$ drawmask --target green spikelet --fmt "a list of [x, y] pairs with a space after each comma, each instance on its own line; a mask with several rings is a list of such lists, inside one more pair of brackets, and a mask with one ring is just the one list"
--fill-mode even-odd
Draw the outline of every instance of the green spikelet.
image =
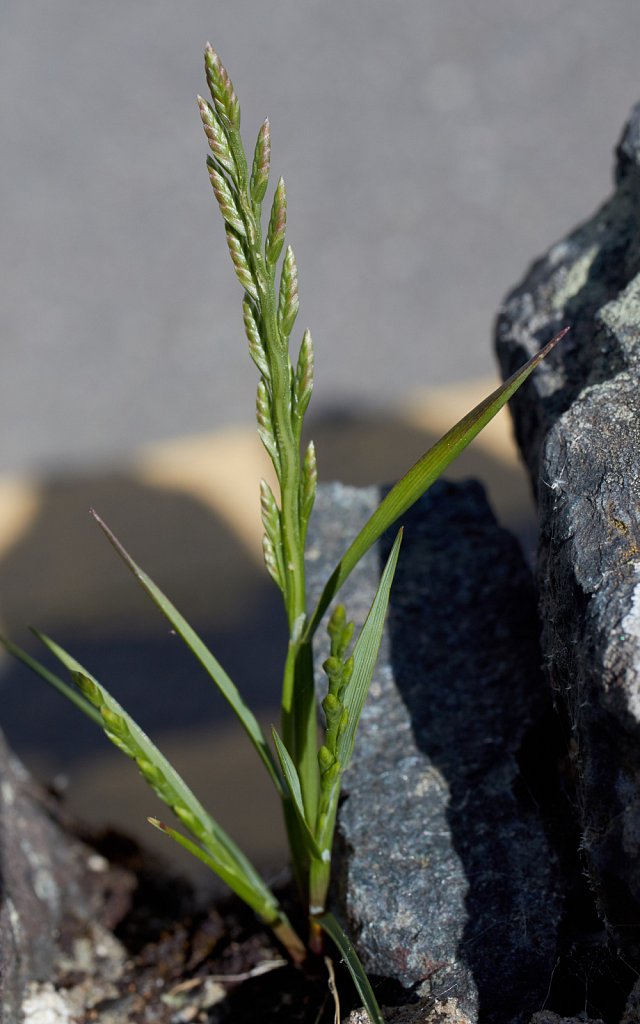
[[236, 199], [228, 182], [217, 168], [214, 161], [208, 158], [207, 162], [210, 180], [223, 218], [226, 224], [233, 228], [240, 237], [246, 237], [246, 228]]
[[227, 136], [211, 105], [199, 95], [197, 99], [204, 130], [208, 140], [215, 162], [229, 174], [233, 181], [237, 171]]
[[282, 267], [278, 308], [278, 326], [281, 337], [284, 342], [288, 339], [296, 319], [299, 307], [297, 266], [292, 248], [288, 245]]
[[353, 657], [345, 657], [353, 635], [353, 623], [347, 621], [344, 605], [337, 605], [329, 621], [327, 629], [330, 639], [331, 653], [322, 666], [328, 678], [328, 692], [322, 703], [326, 724], [322, 758], [318, 757], [322, 780], [321, 787], [322, 791], [321, 806], [327, 811], [330, 791], [341, 768], [338, 757], [338, 739], [345, 729], [348, 719], [348, 712], [344, 705], [344, 694], [353, 672]]
[[273, 492], [266, 481], [261, 480], [260, 486], [261, 496], [261, 514], [265, 533], [263, 539], [263, 552], [266, 568], [279, 589], [284, 593], [286, 575], [284, 571], [281, 517]]
[[104, 705], [100, 708], [106, 731], [110, 734], [110, 737], [116, 737], [126, 743], [130, 743], [130, 733], [125, 720], [122, 716], [116, 713]]
[[270, 370], [266, 351], [258, 322], [258, 310], [246, 295], [243, 301], [243, 320], [249, 347], [249, 354], [267, 384], [270, 379]]
[[257, 205], [262, 203], [268, 186], [271, 148], [270, 137], [270, 122], [266, 118], [260, 129], [255, 148], [250, 183], [250, 194], [252, 202]]
[[205, 50], [205, 69], [207, 81], [214, 103], [215, 109], [219, 117], [230, 126], [238, 130], [240, 126], [240, 106], [231, 81], [227, 72], [211, 45], [207, 43]]
[[229, 251], [236, 275], [240, 283], [245, 290], [256, 302], [258, 298], [258, 291], [252, 271], [250, 267], [244, 242], [228, 224], [226, 226], [226, 234]]
[[265, 246], [265, 256], [267, 261], [271, 266], [275, 266], [283, 246], [286, 229], [286, 193], [284, 180], [280, 177], [273, 199]]
[[346, 615], [345, 605], [337, 604], [329, 620], [327, 627], [327, 631], [330, 639], [331, 648], [331, 656], [339, 661], [344, 661], [344, 657], [353, 637], [354, 627], [353, 622], [347, 622]]
[[256, 416], [258, 428], [258, 433], [264, 446], [270, 457], [276, 471], [279, 476], [279, 455], [274, 430], [271, 409], [271, 400], [265, 383], [262, 379], [258, 385], [256, 403]]
[[307, 447], [303, 461], [302, 468], [300, 499], [300, 516], [303, 527], [307, 525], [313, 508], [317, 487], [317, 478], [318, 478], [315, 448], [313, 441], [310, 441]]
[[301, 421], [306, 412], [312, 395], [314, 379], [314, 358], [312, 338], [308, 328], [304, 333], [297, 362], [294, 385], [294, 413], [297, 420]]

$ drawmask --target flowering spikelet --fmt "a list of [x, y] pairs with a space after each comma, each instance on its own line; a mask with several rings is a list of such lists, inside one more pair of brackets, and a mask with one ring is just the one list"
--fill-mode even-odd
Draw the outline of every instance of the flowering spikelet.
[[280, 513], [274, 495], [266, 481], [261, 480], [260, 484], [261, 506], [261, 515], [265, 533], [263, 539], [263, 554], [266, 568], [274, 581], [283, 592], [285, 576], [282, 560], [282, 533]]
[[288, 339], [296, 319], [299, 308], [298, 282], [297, 266], [292, 248], [288, 245], [282, 267], [278, 308], [278, 328], [283, 341]]
[[308, 328], [304, 333], [298, 358], [294, 384], [294, 411], [297, 419], [302, 420], [307, 409], [312, 394], [314, 377], [314, 359], [312, 339]]
[[228, 182], [216, 167], [213, 160], [207, 159], [210, 180], [223, 218], [240, 236], [245, 237], [246, 231], [243, 219], [239, 209], [237, 201]]
[[228, 173], [233, 177], [237, 172], [226, 134], [212, 107], [199, 95], [197, 99], [204, 130], [211, 150], [217, 163]]
[[270, 120], [266, 119], [260, 129], [255, 148], [250, 183], [250, 194], [253, 203], [260, 204], [264, 198], [267, 189], [269, 176], [271, 147], [270, 138]]
[[227, 223], [226, 228], [226, 234], [229, 251], [236, 275], [240, 283], [245, 290], [254, 300], [258, 300], [258, 292], [254, 277], [248, 261], [247, 253], [243, 241]]
[[249, 347], [249, 353], [261, 376], [268, 382], [270, 378], [270, 371], [267, 356], [258, 321], [258, 310], [246, 295], [243, 301], [243, 320]]
[[281, 252], [284, 241], [286, 228], [286, 193], [284, 180], [280, 177], [274, 196], [272, 205], [265, 246], [265, 255], [268, 263], [275, 265]]
[[208, 42], [205, 49], [205, 68], [207, 80], [214, 102], [215, 109], [221, 119], [237, 130], [240, 126], [240, 109], [239, 102], [228, 74], [218, 56]]

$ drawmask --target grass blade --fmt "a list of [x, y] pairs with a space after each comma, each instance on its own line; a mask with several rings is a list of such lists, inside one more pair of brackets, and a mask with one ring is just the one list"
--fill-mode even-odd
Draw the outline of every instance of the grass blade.
[[216, 685], [235, 713], [256, 749], [281, 797], [285, 796], [284, 788], [272, 755], [261, 729], [253, 713], [243, 700], [237, 688], [215, 657], [198, 635], [175, 607], [151, 579], [135, 562], [99, 515], [92, 508], [91, 513], [113, 547], [145, 591], [164, 615]]
[[176, 830], [167, 825], [156, 818], [148, 817], [149, 823], [172, 839], [222, 877], [253, 910], [262, 917], [264, 923], [268, 925], [287, 950], [295, 963], [302, 964], [306, 958], [306, 949], [286, 917], [278, 907], [274, 909], [268, 908], [268, 914], [264, 913], [265, 907], [260, 901], [256, 902], [254, 891], [249, 886], [245, 886], [235, 878], [225, 878], [216, 863], [206, 851]]
[[50, 671], [38, 661], [30, 656], [22, 649], [4, 637], [0, 637], [0, 641], [8, 652], [19, 660], [70, 701], [99, 726], [103, 725], [102, 718], [98, 710], [80, 693], [76, 687], [68, 683]]
[[[260, 893], [256, 899], [255, 889], [235, 873], [229, 871], [214, 857], [206, 850], [180, 832], [154, 817], [148, 817], [148, 822], [160, 831], [168, 836], [207, 866], [232, 888], [239, 897], [258, 914], [267, 925], [277, 931], [280, 926], [288, 922], [275, 903], [266, 905]], [[304, 959], [304, 948], [300, 940], [297, 941]]]
[[398, 558], [403, 532], [400, 528], [396, 537], [384, 569], [371, 607], [353, 650], [354, 667], [353, 673], [344, 693], [344, 704], [349, 713], [345, 729], [338, 737], [337, 748], [341, 773], [347, 769], [352, 755], [359, 721], [367, 697], [378, 655], [390, 593]]
[[313, 635], [329, 605], [355, 566], [386, 529], [393, 525], [424, 493], [509, 400], [532, 372], [570, 329], [566, 327], [505, 382], [464, 417], [423, 455], [387, 495], [358, 534], [334, 570], [323, 591], [305, 632], [305, 640]]
[[178, 773], [151, 740], [120, 705], [77, 660], [51, 639], [43, 634], [36, 632], [37, 636], [71, 673], [73, 681], [83, 696], [99, 713], [101, 725], [107, 736], [122, 752], [135, 761], [145, 780], [205, 849], [224, 872], [224, 878], [234, 891], [249, 886], [254, 892], [255, 902], [260, 902], [263, 908], [260, 913], [264, 916], [277, 909], [277, 901], [246, 857], [229, 836], [207, 812]]
[[253, 889], [249, 886], [242, 886], [242, 880], [217, 858], [195, 842], [173, 828], [156, 818], [150, 816], [147, 821], [160, 831], [167, 835], [216, 873], [253, 909], [262, 914], [264, 907], [263, 901], [256, 901]]
[[329, 936], [337, 948], [351, 975], [352, 979], [372, 1024], [385, 1024], [382, 1014], [368, 979], [351, 941], [341, 925], [332, 913], [326, 912], [313, 918]]
[[310, 853], [313, 857], [322, 858], [322, 852], [316, 841], [312, 831], [312, 827], [306, 819], [299, 776], [294, 763], [286, 747], [274, 727], [272, 731], [275, 746], [298, 820], [301, 826], [301, 832], [307, 844]]

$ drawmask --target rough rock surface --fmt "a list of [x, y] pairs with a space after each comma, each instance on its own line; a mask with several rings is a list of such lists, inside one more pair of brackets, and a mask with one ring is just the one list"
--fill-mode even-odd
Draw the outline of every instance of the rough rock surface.
[[[455, 1000], [451, 999], [443, 1003], [439, 1000], [423, 999], [417, 1003], [398, 1008], [381, 1008], [385, 1021], [389, 1024], [471, 1024], [470, 1020], [459, 1008]], [[343, 1024], [370, 1024], [370, 1019], [365, 1009], [361, 1008], [351, 1012]]]
[[[105, 963], [112, 955], [115, 940], [108, 929], [110, 914], [121, 915], [123, 906], [109, 908], [109, 891], [115, 875], [103, 858], [65, 831], [44, 794], [32, 781], [20, 763], [10, 752], [0, 733], [0, 1021], [4, 1024], [15, 1024], [26, 1014], [25, 1020], [65, 1020], [65, 1016], [48, 1017], [62, 997], [47, 990], [47, 982], [65, 954], [71, 960], [80, 950], [68, 948], [69, 937], [84, 934], [84, 941], [94, 948], [103, 949], [99, 954]], [[127, 886], [118, 872], [119, 887], [126, 901]], [[99, 909], [102, 924], [94, 920]]]
[[554, 1012], [546, 1011], [542, 1011], [533, 1015], [531, 1020], [531, 1024], [604, 1024], [600, 1019], [587, 1018], [583, 1014], [579, 1017], [562, 1017]]
[[[553, 970], [561, 902], [557, 892], [553, 858], [537, 813], [520, 776], [517, 756], [528, 731], [546, 704], [540, 672], [533, 587], [514, 539], [497, 526], [479, 484], [437, 484], [404, 519], [405, 531], [383, 647], [361, 723], [352, 767], [346, 775], [338, 828], [341, 883], [334, 902], [356, 936], [367, 969], [444, 1002], [454, 998], [462, 1014], [486, 1024], [524, 1023], [543, 1004]], [[358, 490], [334, 484], [320, 491], [309, 558], [310, 583], [315, 591], [380, 498], [378, 488]], [[342, 591], [348, 615], [362, 623], [379, 577], [379, 550], [362, 561]]]
[[640, 965], [640, 503], [640, 393], [638, 373], [640, 365], [640, 104], [634, 109], [618, 146], [614, 194], [591, 219], [549, 250], [505, 302], [497, 326], [497, 349], [505, 376], [562, 326], [571, 325], [571, 332], [512, 401], [517, 435], [537, 495], [540, 512], [539, 580], [543, 654], [557, 702], [565, 717], [587, 867], [600, 912], [616, 942], [637, 969]]

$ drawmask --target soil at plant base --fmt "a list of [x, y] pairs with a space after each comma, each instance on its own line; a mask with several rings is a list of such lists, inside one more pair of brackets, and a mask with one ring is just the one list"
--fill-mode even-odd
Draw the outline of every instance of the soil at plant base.
[[[83, 935], [76, 929], [60, 937], [60, 957], [50, 983], [31, 986], [32, 1007], [66, 1008], [70, 1020], [106, 1024], [228, 1024], [271, 1024], [327, 1024], [334, 1020], [334, 1002], [329, 990], [327, 968], [322, 958], [311, 959], [304, 970], [292, 968], [267, 930], [261, 928], [252, 912], [234, 898], [203, 909], [189, 884], [168, 874], [130, 839], [114, 832], [80, 837], [95, 849], [104, 901], [103, 922], [93, 922]], [[336, 970], [342, 1017], [356, 1004], [349, 980]], [[289, 912], [293, 896], [287, 888], [277, 894]]]

